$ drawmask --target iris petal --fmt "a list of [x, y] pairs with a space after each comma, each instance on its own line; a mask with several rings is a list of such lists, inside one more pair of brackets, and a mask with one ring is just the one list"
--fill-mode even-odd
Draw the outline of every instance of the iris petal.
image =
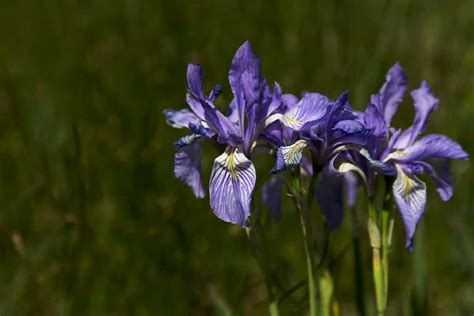
[[397, 176], [393, 184], [393, 194], [395, 202], [399, 209], [405, 226], [406, 242], [406, 248], [413, 249], [413, 240], [417, 225], [424, 212], [426, 203], [426, 184], [413, 175], [405, 173], [401, 167], [397, 165]]
[[202, 84], [203, 78], [203, 74], [202, 69], [200, 65], [193, 64], [189, 64], [187, 68], [188, 93], [186, 95], [186, 100], [188, 104], [195, 114], [202, 119], [204, 118], [204, 111], [200, 102], [199, 103], [199, 99], [204, 97], [203, 87]]
[[300, 164], [303, 156], [303, 151], [307, 146], [307, 142], [303, 140], [297, 140], [294, 144], [287, 146], [283, 146], [278, 149], [277, 153], [277, 157], [276, 166], [270, 172], [274, 174], [284, 170], [290, 169], [295, 167]]
[[210, 180], [210, 203], [215, 215], [222, 220], [242, 226], [247, 226], [246, 220], [250, 213], [250, 204], [256, 180], [256, 172], [253, 164], [238, 148], [231, 148], [226, 151], [215, 159]]
[[431, 158], [463, 159], [467, 159], [468, 155], [457, 142], [444, 135], [436, 134], [431, 134], [420, 139], [413, 144], [402, 151], [400, 156], [395, 159], [406, 162]]
[[193, 113], [190, 111], [186, 109], [177, 110], [171, 109], [165, 109], [163, 112], [167, 121], [168, 122], [166, 123], [175, 128], [185, 128], [189, 126], [189, 124], [197, 124], [199, 121], [198, 117]]
[[190, 186], [197, 198], [202, 198], [206, 195], [201, 180], [201, 159], [202, 145], [198, 137], [193, 139], [186, 145], [180, 146], [175, 154], [174, 161], [175, 162], [174, 171], [175, 176]]
[[264, 184], [262, 188], [262, 199], [265, 204], [268, 208], [272, 216], [275, 220], [279, 220], [281, 216], [281, 197], [283, 186], [283, 180], [278, 177], [274, 177]]
[[336, 229], [341, 225], [343, 217], [343, 191], [344, 177], [338, 176], [332, 176], [321, 173], [316, 189], [316, 197], [319, 205], [324, 215], [327, 226], [331, 229]]
[[328, 110], [328, 106], [331, 102], [331, 100], [324, 96], [318, 93], [306, 93], [298, 103], [293, 107], [285, 114], [281, 116], [281, 120], [284, 125], [292, 129], [297, 131], [305, 129], [309, 127], [314, 123], [319, 121], [319, 120], [323, 119]]
[[419, 161], [410, 165], [414, 169], [420, 169], [419, 173], [426, 172], [431, 176], [436, 185], [436, 189], [440, 197], [444, 201], [448, 201], [452, 197], [453, 193], [453, 188], [449, 178], [449, 176], [443, 178], [443, 175], [439, 176], [438, 175], [433, 167], [429, 163]]
[[433, 94], [431, 89], [427, 82], [423, 81], [421, 85], [418, 89], [412, 91], [411, 94], [414, 101], [415, 111], [415, 118], [412, 127], [406, 130], [401, 134], [394, 147], [398, 149], [403, 149], [412, 144], [422, 131], [426, 128], [428, 116], [438, 107], [439, 101]]
[[386, 126], [390, 126], [390, 122], [403, 98], [404, 95], [407, 88], [408, 81], [406, 75], [403, 70], [401, 66], [397, 63], [389, 70], [386, 76], [386, 81], [377, 95], [373, 95], [371, 99], [371, 103], [375, 105], [379, 111], [383, 116], [385, 120]]

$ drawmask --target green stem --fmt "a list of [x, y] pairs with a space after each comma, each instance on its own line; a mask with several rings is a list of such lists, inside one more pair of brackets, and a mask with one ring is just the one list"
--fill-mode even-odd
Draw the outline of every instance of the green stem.
[[352, 228], [352, 237], [354, 256], [355, 265], [354, 269], [356, 285], [356, 290], [355, 297], [356, 295], [357, 308], [360, 316], [366, 316], [365, 303], [365, 293], [364, 278], [362, 258], [361, 253], [359, 241], [360, 237], [359, 236], [358, 224], [356, 211], [356, 207], [352, 206], [350, 209]]
[[328, 269], [324, 269], [318, 277], [318, 282], [320, 293], [321, 308], [320, 315], [323, 316], [330, 316], [331, 305], [334, 288], [333, 282], [332, 278]]
[[311, 226], [309, 221], [308, 214], [303, 207], [299, 212], [300, 216], [300, 220], [304, 239], [304, 245], [307, 265], [308, 285], [309, 292], [310, 316], [316, 316], [316, 290], [314, 270], [314, 258], [311, 250], [312, 240]]
[[392, 209], [393, 201], [392, 203], [391, 185], [390, 181], [386, 180], [386, 188], [382, 211], [381, 212], [381, 223], [382, 245], [382, 263], [384, 275], [384, 304], [386, 308], [388, 297], [389, 271], [389, 258], [391, 242], [393, 226], [394, 222]]
[[299, 216], [302, 229], [307, 268], [307, 276], [310, 311], [310, 316], [316, 316], [317, 314], [316, 294], [315, 271], [315, 266], [314, 257], [312, 251], [313, 247], [312, 240], [312, 233], [308, 207], [307, 200], [304, 199], [304, 192], [299, 172], [293, 177], [293, 185], [290, 189], [293, 196], [294, 200]]
[[374, 284], [376, 296], [378, 316], [384, 315], [386, 309], [388, 297], [389, 269], [389, 257], [392, 234], [393, 227], [392, 204], [391, 185], [391, 181], [386, 178], [386, 190], [382, 210], [378, 213], [375, 208], [373, 199], [369, 199], [369, 217], [368, 226], [369, 234], [372, 250], [373, 272]]
[[384, 294], [384, 275], [382, 262], [381, 255], [381, 237], [378, 222], [378, 215], [374, 205], [373, 200], [370, 199], [368, 207], [369, 215], [368, 223], [368, 227], [370, 242], [372, 250], [372, 265], [374, 284], [376, 299], [377, 307], [377, 311], [379, 316], [384, 315], [385, 311]]
[[278, 316], [279, 314], [278, 301], [276, 287], [274, 286], [270, 272], [267, 253], [264, 251], [265, 247], [261, 247], [261, 241], [259, 237], [257, 231], [261, 228], [260, 224], [257, 219], [252, 225], [252, 226], [246, 229], [247, 236], [255, 258], [264, 277], [265, 282], [267, 290], [269, 303], [269, 312], [271, 316]]

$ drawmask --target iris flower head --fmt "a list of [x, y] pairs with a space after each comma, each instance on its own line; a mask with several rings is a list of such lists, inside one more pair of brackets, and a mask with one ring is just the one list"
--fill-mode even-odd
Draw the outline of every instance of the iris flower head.
[[[395, 202], [401, 214], [404, 223], [406, 236], [406, 247], [412, 250], [414, 237], [417, 225], [425, 210], [427, 197], [426, 184], [416, 176], [424, 173], [428, 174], [434, 181], [438, 193], [443, 201], [449, 200], [453, 194], [453, 190], [449, 172], [449, 162], [454, 159], [468, 160], [468, 155], [457, 142], [445, 135], [435, 134], [421, 136], [422, 132], [426, 129], [429, 115], [438, 108], [439, 102], [426, 81], [422, 82], [420, 87], [410, 92], [414, 103], [415, 111], [415, 117], [411, 126], [407, 130], [395, 129], [390, 126], [391, 120], [403, 98], [408, 84], [407, 78], [401, 66], [397, 63], [389, 71], [384, 84], [378, 94], [373, 95], [370, 102], [362, 116], [365, 124], [374, 130], [372, 137], [364, 148], [360, 150], [360, 154], [364, 157], [365, 161], [358, 159], [367, 179], [373, 178], [375, 173], [394, 177], [392, 191]], [[369, 193], [373, 190], [374, 183], [370, 182]]]
[[226, 115], [219, 110], [214, 103], [221, 90], [221, 86], [217, 85], [208, 95], [204, 94], [202, 69], [199, 65], [189, 64], [187, 71], [188, 91], [186, 95], [186, 100], [190, 108], [177, 111], [169, 109], [163, 111], [169, 125], [179, 128], [188, 128], [192, 134], [180, 138], [175, 144], [177, 151], [175, 155], [175, 176], [189, 185], [197, 197], [202, 198], [205, 194], [201, 179], [201, 164], [200, 160], [203, 140], [208, 139], [218, 148], [225, 148], [214, 161], [209, 183], [210, 204], [215, 215], [224, 221], [244, 226], [248, 225], [247, 219], [250, 214], [250, 206], [256, 179], [256, 171], [251, 159], [256, 143], [267, 131], [270, 122], [267, 118], [281, 110], [281, 89], [276, 82], [272, 90], [261, 73], [260, 60], [254, 55], [249, 43], [245, 42], [236, 52], [232, 61], [228, 75], [229, 82], [233, 95]]

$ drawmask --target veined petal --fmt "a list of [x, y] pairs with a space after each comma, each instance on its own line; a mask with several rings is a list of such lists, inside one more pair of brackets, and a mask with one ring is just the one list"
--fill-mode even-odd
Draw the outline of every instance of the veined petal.
[[203, 74], [202, 69], [200, 65], [193, 64], [189, 64], [187, 68], [188, 94], [187, 92], [186, 96], [186, 100], [188, 104], [193, 111], [199, 118], [204, 119], [204, 111], [200, 102], [199, 103], [199, 99], [204, 98], [203, 85], [202, 83], [203, 79]]
[[338, 176], [332, 176], [321, 173], [316, 189], [316, 198], [324, 215], [327, 226], [331, 229], [335, 229], [339, 227], [342, 222], [344, 209], [343, 204], [343, 191], [344, 177]]
[[303, 151], [307, 146], [307, 142], [304, 140], [297, 140], [294, 144], [287, 146], [283, 146], [278, 149], [277, 154], [277, 159], [275, 167], [271, 171], [272, 175], [281, 171], [293, 168], [300, 164], [303, 156]]
[[342, 144], [352, 144], [365, 145], [369, 139], [369, 135], [370, 136], [374, 130], [366, 128], [362, 123], [352, 119], [345, 119], [336, 123], [329, 134], [332, 146], [339, 146]]
[[387, 175], [394, 175], [396, 172], [395, 167], [391, 163], [384, 161], [377, 160], [372, 158], [367, 150], [368, 149], [362, 148], [359, 152], [367, 161], [369, 165], [374, 171]]
[[264, 203], [268, 208], [272, 217], [276, 220], [279, 220], [281, 216], [281, 198], [283, 186], [283, 180], [278, 177], [272, 177], [269, 181], [264, 184], [262, 188], [262, 199]]
[[383, 116], [386, 122], [386, 126], [390, 126], [390, 122], [403, 98], [405, 92], [407, 88], [408, 81], [406, 75], [403, 70], [401, 66], [397, 63], [389, 70], [386, 76], [386, 81], [377, 95], [372, 96], [371, 103], [375, 105]]
[[327, 113], [328, 107], [331, 103], [330, 99], [318, 93], [306, 93], [303, 97], [295, 106], [290, 108], [286, 114], [282, 115], [281, 120], [285, 126], [298, 131], [304, 129], [309, 126], [310, 127], [312, 123], [316, 122], [324, 118], [325, 114]]
[[423, 160], [429, 158], [465, 159], [468, 159], [468, 155], [457, 142], [444, 135], [436, 134], [431, 134], [420, 139], [404, 150], [403, 150], [399, 156], [395, 158], [399, 161], [407, 162], [412, 161]]
[[202, 198], [206, 195], [201, 180], [201, 160], [202, 144], [198, 137], [191, 137], [185, 141], [188, 143], [185, 145], [181, 144], [176, 153], [174, 159], [175, 166], [174, 167], [174, 173], [176, 177], [190, 186], [197, 198]]
[[199, 103], [200, 102], [204, 111], [204, 118], [210, 129], [214, 130], [218, 135], [218, 141], [223, 142], [229, 142], [234, 145], [234, 142], [239, 136], [237, 129], [235, 124], [231, 122], [229, 118], [225, 116], [212, 104], [208, 101], [203, 99], [199, 99]]
[[405, 226], [406, 242], [406, 248], [413, 249], [413, 240], [417, 225], [424, 212], [426, 203], [426, 184], [418, 179], [416, 176], [405, 173], [401, 167], [397, 165], [397, 176], [393, 185], [393, 194], [395, 202], [399, 209]]
[[188, 64], [187, 71], [187, 80], [189, 89], [193, 92], [193, 94], [199, 97], [203, 97], [203, 83], [202, 85], [203, 78], [203, 74], [201, 66], [196, 64]]
[[210, 203], [214, 213], [220, 219], [230, 223], [238, 224], [241, 226], [247, 226], [246, 220], [250, 213], [250, 204], [256, 180], [256, 172], [253, 164], [238, 148], [231, 148], [226, 151], [215, 159], [210, 180]]
[[243, 73], [242, 73], [240, 82], [241, 88], [244, 94], [246, 106], [247, 108], [252, 105], [258, 101], [262, 92], [263, 85], [264, 81], [260, 69], [260, 62], [258, 58], [253, 58], [248, 61], [247, 66]]
[[199, 121], [198, 117], [193, 113], [190, 111], [186, 109], [177, 110], [171, 109], [166, 109], [163, 111], [163, 115], [164, 114], [168, 124], [173, 127], [178, 128], [187, 128], [191, 123], [196, 125]]
[[386, 135], [387, 129], [387, 124], [386, 126], [385, 120], [383, 116], [376, 107], [375, 105], [371, 104], [369, 104], [363, 114], [363, 120], [366, 127], [373, 130], [373, 135], [377, 136], [378, 137], [383, 137]]
[[249, 61], [257, 59], [252, 50], [249, 42], [245, 41], [238, 49], [235, 54], [231, 63], [228, 75], [230, 85], [232, 90], [235, 96], [240, 88], [241, 77], [244, 71], [247, 69]]
[[449, 177], [444, 178], [438, 176], [434, 168], [428, 163], [421, 161], [419, 161], [412, 164], [412, 167], [415, 169], [419, 168], [422, 171], [419, 173], [427, 172], [432, 178], [436, 185], [436, 189], [440, 197], [443, 201], [447, 201], [451, 198], [453, 194], [453, 190], [452, 185], [449, 180]]

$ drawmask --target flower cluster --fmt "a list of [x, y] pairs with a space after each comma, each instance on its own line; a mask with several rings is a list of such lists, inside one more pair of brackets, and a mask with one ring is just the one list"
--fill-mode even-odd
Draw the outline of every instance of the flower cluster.
[[[411, 92], [416, 112], [413, 125], [404, 131], [391, 127], [391, 120], [402, 100], [407, 88], [407, 79], [400, 65], [393, 66], [387, 74], [387, 79], [379, 92], [373, 95], [364, 112], [355, 111], [348, 102], [346, 91], [335, 100], [315, 92], [306, 92], [299, 98], [292, 94], [285, 94], [277, 82], [270, 86], [262, 75], [260, 61], [253, 53], [249, 43], [245, 42], [237, 51], [231, 63], [228, 77], [233, 97], [225, 114], [216, 107], [215, 102], [221, 91], [221, 86], [217, 85], [209, 94], [205, 94], [203, 87], [203, 74], [200, 65], [189, 64], [187, 71], [188, 92], [185, 97], [190, 109], [176, 110], [168, 109], [164, 111], [168, 123], [173, 127], [190, 129], [189, 135], [180, 138], [175, 144], [175, 176], [190, 186], [197, 198], [206, 196], [201, 177], [201, 161], [202, 141], [209, 140], [220, 152], [214, 162], [209, 183], [210, 205], [215, 215], [224, 221], [245, 226], [249, 225], [248, 218], [251, 213], [251, 202], [256, 181], [256, 170], [252, 161], [259, 148], [270, 148], [277, 158], [271, 173], [276, 174], [297, 167], [305, 174], [315, 179], [314, 194], [324, 214], [327, 226], [335, 229], [342, 221], [344, 173], [357, 173], [364, 184], [369, 198], [375, 194], [376, 177], [380, 175], [393, 178], [393, 196], [404, 221], [407, 239], [407, 247], [411, 247], [416, 226], [424, 211], [426, 200], [426, 185], [416, 175], [427, 172], [434, 180], [438, 192], [444, 201], [452, 196], [452, 188], [447, 167], [450, 159], [467, 159], [468, 155], [456, 142], [443, 135], [419, 136], [427, 126], [427, 116], [437, 108], [438, 102], [427, 83], [423, 82], [419, 88]], [[275, 177], [262, 188], [263, 197], [278, 216], [281, 181]]]

